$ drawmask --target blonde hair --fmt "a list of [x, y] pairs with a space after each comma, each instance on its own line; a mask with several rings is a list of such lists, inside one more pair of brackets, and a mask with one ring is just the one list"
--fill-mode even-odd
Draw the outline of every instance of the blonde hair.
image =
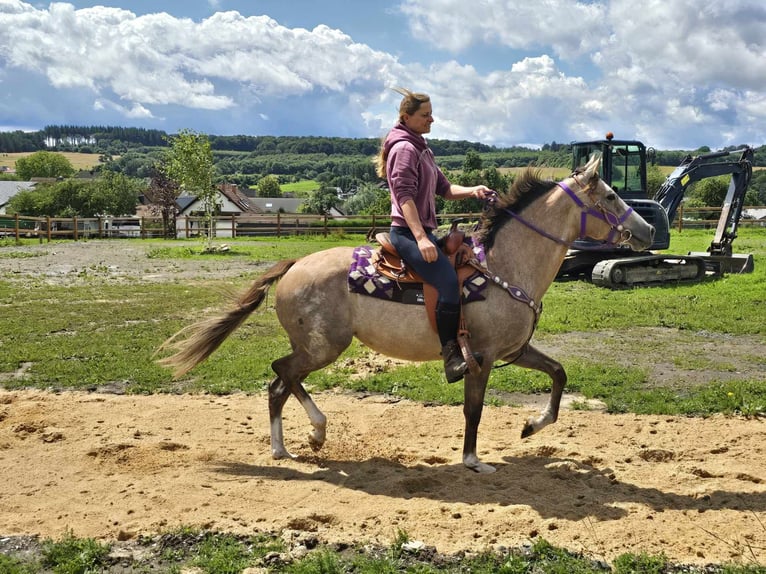
[[[399, 106], [399, 122], [403, 123], [406, 115], [412, 115], [420, 109], [421, 105], [430, 101], [429, 95], [422, 93], [416, 93], [404, 88], [396, 87], [392, 89], [403, 96]], [[374, 160], [376, 173], [380, 178], [385, 179], [387, 175], [386, 168], [387, 155], [384, 147], [385, 135], [381, 142], [380, 150]]]

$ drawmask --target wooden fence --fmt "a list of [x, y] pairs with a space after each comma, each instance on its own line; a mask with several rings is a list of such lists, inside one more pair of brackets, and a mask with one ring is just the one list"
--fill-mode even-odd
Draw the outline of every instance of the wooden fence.
[[[163, 238], [162, 219], [149, 217], [120, 217], [78, 218], [10, 216], [0, 215], [0, 237], [11, 237], [18, 241], [23, 238], [39, 238], [40, 242], [63, 238], [76, 240], [94, 238]], [[238, 216], [214, 217], [215, 236], [219, 238], [230, 238], [260, 236], [276, 237], [300, 235], [328, 235], [334, 233], [367, 234], [374, 230], [386, 230], [390, 225], [390, 217], [386, 215], [356, 216], [337, 216], [277, 213], [273, 214]], [[679, 231], [686, 228], [716, 228], [722, 208], [691, 208], [681, 206], [674, 225]], [[184, 217], [178, 218], [176, 226], [177, 238], [187, 238], [203, 236], [207, 234], [205, 217]], [[459, 217], [474, 221], [478, 220], [479, 214], [468, 213], [464, 214], [443, 214], [439, 216], [439, 224], [446, 224]], [[742, 217], [740, 226], [766, 226], [766, 219], [752, 219]], [[766, 210], [766, 206], [744, 208], [750, 210]]]

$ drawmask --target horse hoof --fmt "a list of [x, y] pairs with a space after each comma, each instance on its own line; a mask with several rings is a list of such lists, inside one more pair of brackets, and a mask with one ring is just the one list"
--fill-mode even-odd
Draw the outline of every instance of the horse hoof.
[[324, 438], [320, 439], [316, 438], [313, 434], [309, 434], [308, 440], [310, 448], [315, 452], [317, 452], [321, 450], [324, 444]]
[[471, 470], [480, 474], [490, 474], [496, 472], [496, 468], [490, 465], [483, 463], [474, 457], [465, 457], [464, 460], [464, 465]]
[[529, 422], [527, 422], [524, 426], [521, 433], [521, 439], [526, 438], [530, 436], [536, 432], [536, 430], [533, 425]]
[[275, 460], [285, 459], [289, 459], [293, 460], [297, 458], [296, 456], [292, 454], [288, 451], [283, 448], [281, 449], [272, 449], [272, 458]]

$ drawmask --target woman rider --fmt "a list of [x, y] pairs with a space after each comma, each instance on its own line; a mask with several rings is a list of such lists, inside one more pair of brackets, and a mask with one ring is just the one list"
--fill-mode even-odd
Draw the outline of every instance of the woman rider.
[[456, 270], [438, 246], [433, 232], [437, 228], [435, 194], [449, 200], [458, 200], [471, 197], [482, 199], [492, 191], [484, 185], [466, 187], [450, 183], [438, 167], [423, 135], [429, 133], [433, 121], [432, 106], [428, 95], [401, 88], [395, 88], [403, 96], [399, 109], [399, 121], [386, 136], [376, 159], [376, 168], [379, 176], [386, 179], [390, 190], [392, 223], [390, 233], [391, 241], [402, 258], [427, 282], [438, 290], [436, 320], [447, 382], [453, 383], [462, 379], [468, 367], [457, 343], [460, 314], [460, 296]]

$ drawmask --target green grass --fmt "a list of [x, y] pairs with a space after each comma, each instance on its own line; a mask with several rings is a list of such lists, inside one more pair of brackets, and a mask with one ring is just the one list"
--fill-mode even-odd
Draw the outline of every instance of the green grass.
[[315, 180], [303, 180], [292, 183], [281, 184], [280, 189], [282, 193], [293, 193], [300, 197], [306, 197], [311, 192], [320, 189], [321, 184]]
[[[261, 391], [273, 376], [269, 363], [289, 351], [289, 344], [269, 301], [232, 335], [213, 356], [180, 381], [173, 381], [168, 371], [157, 366], [153, 353], [168, 336], [226, 303], [226, 292], [245, 290], [252, 278], [147, 284], [135, 282], [113, 285], [94, 279], [69, 286], [53, 286], [33, 280], [24, 284], [0, 279], [0, 305], [3, 309], [0, 364], [4, 387], [91, 389], [114, 385], [135, 393], [201, 391], [219, 394]], [[638, 336], [628, 353], [655, 356], [696, 371], [713, 367], [733, 372], [738, 365], [687, 351], [685, 334], [706, 333], [720, 337], [747, 336], [756, 341], [766, 335], [766, 231], [751, 229], [743, 231], [736, 244], [756, 253], [755, 272], [691, 285], [611, 291], [581, 281], [554, 283], [549, 291], [536, 337], [543, 341], [572, 332], [599, 332], [605, 329], [622, 333], [659, 328], [671, 333], [678, 349], [664, 349], [665, 341]], [[643, 367], [629, 365], [623, 356], [608, 360], [574, 356], [561, 358], [569, 375], [568, 390], [604, 401], [612, 412], [679, 414], [740, 413], [752, 415], [766, 411], [766, 391], [762, 382], [740, 378], [686, 388], [658, 388], [648, 384], [648, 374]], [[463, 399], [461, 385], [444, 385], [440, 363], [408, 364], [357, 378], [354, 361], [368, 351], [356, 341], [334, 365], [309, 376], [307, 382], [312, 389], [338, 388], [389, 393], [415, 400], [459, 405]], [[149, 249], [150, 258], [207, 260], [237, 257], [263, 263], [334, 246], [359, 244], [359, 238], [340, 237], [257, 239], [233, 242], [230, 253], [203, 256], [201, 245], [188, 241], [151, 241]], [[490, 379], [489, 403], [502, 404], [507, 393], [548, 393], [550, 381], [541, 373], [511, 367], [495, 370]], [[689, 230], [673, 235], [673, 251], [700, 250], [709, 239], [709, 233]], [[9, 245], [0, 258], [17, 250]], [[753, 357], [754, 361], [766, 364], [766, 357]], [[23, 367], [24, 377], [12, 376]]]
[[[661, 574], [669, 572], [736, 574], [755, 574], [764, 572], [764, 567], [757, 565], [722, 564], [714, 569], [671, 564], [663, 554], [656, 555], [627, 553], [616, 557], [611, 565], [553, 546], [543, 538], [535, 538], [529, 546], [500, 552], [485, 551], [471, 556], [449, 555], [433, 556], [432, 549], [408, 549], [404, 545], [408, 540], [406, 533], [399, 532], [389, 547], [353, 547], [343, 550], [329, 546], [318, 546], [297, 560], [284, 560], [286, 548], [281, 540], [272, 535], [243, 536], [188, 528], [160, 536], [158, 540], [146, 539], [141, 543], [147, 550], [141, 553], [144, 557], [131, 564], [129, 571], [180, 573], [186, 571], [198, 571], [204, 574], [239, 574], [249, 568], [289, 574], [340, 574], [351, 572], [358, 574], [436, 573], [511, 574]], [[109, 554], [112, 547], [89, 538], [76, 538], [67, 532], [60, 540], [43, 540], [40, 558], [22, 558], [0, 555], [0, 571], [4, 574], [86, 574], [111, 571]], [[119, 572], [127, 571], [120, 563]]]
[[[326, 237], [305, 235], [307, 236], [276, 238], [239, 238], [230, 244], [230, 250], [212, 254], [204, 252], [205, 246], [198, 241], [192, 242], [184, 240], [153, 242], [148, 252], [148, 257], [154, 259], [164, 259], [171, 260], [175, 259], [207, 261], [232, 259], [233, 258], [248, 259], [254, 262], [272, 262], [284, 259], [301, 257], [319, 250], [340, 246], [355, 246], [364, 241], [358, 236], [346, 236], [341, 233], [334, 233]], [[216, 243], [226, 243], [220, 241]]]
[[42, 552], [42, 565], [50, 569], [55, 574], [84, 574], [101, 571], [110, 550], [109, 546], [88, 538], [75, 538], [71, 532], [67, 532], [60, 541], [47, 540], [43, 543]]

